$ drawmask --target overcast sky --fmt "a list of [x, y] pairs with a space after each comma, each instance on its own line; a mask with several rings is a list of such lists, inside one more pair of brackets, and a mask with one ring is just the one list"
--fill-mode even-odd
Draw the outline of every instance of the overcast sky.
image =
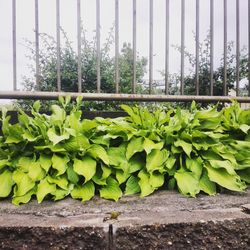
[[[19, 88], [22, 77], [29, 74], [29, 70], [26, 66], [30, 63], [26, 56], [28, 52], [25, 46], [24, 38], [34, 41], [34, 0], [17, 0], [17, 50], [18, 82]], [[12, 40], [11, 5], [12, 1], [8, 0], [0, 0], [0, 73], [1, 79], [0, 90], [10, 90], [12, 87]], [[161, 75], [159, 71], [164, 70], [165, 36], [165, 0], [154, 0], [154, 79], [162, 79]], [[148, 57], [149, 42], [149, 0], [137, 0], [137, 47], [139, 54]], [[76, 47], [76, 0], [61, 0], [61, 26], [67, 32], [70, 39], [74, 42], [72, 46]], [[47, 33], [55, 37], [56, 29], [55, 10], [56, 0], [39, 0], [40, 16], [40, 32]], [[123, 42], [132, 42], [132, 4], [133, 0], [120, 0], [120, 48]], [[215, 0], [215, 65], [218, 65], [219, 60], [222, 56], [223, 50], [223, 0]], [[181, 0], [170, 0], [170, 45], [180, 45], [180, 14]], [[193, 35], [195, 28], [195, 0], [186, 0], [186, 47], [190, 52], [195, 53], [195, 45]], [[114, 4], [115, 0], [101, 0], [101, 37], [103, 43], [114, 22]], [[82, 20], [84, 28], [88, 31], [87, 35], [90, 39], [94, 36], [95, 28], [95, 0], [82, 0]], [[248, 44], [247, 9], [247, 0], [240, 0], [241, 44], [241, 49]], [[236, 21], [235, 8], [236, 0], [228, 0], [228, 41], [235, 41], [236, 33]], [[200, 39], [204, 40], [209, 29], [209, 0], [200, 0], [201, 7], [200, 14], [201, 20], [200, 29], [201, 35]], [[179, 72], [180, 68], [180, 53], [171, 47], [170, 52], [170, 73]]]

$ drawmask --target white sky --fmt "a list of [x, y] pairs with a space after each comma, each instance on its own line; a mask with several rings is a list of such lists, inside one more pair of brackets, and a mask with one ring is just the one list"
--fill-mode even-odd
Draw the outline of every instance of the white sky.
[[[30, 62], [26, 57], [27, 51], [24, 40], [26, 38], [34, 42], [34, 0], [17, 0], [17, 58], [18, 82], [19, 88], [22, 76], [30, 74], [27, 66]], [[8, 0], [0, 0], [0, 75], [1, 77], [0, 90], [10, 90], [12, 87], [12, 32], [11, 5], [12, 1]], [[165, 60], [165, 0], [154, 0], [154, 79], [161, 79], [160, 70], [164, 70]], [[148, 57], [149, 41], [149, 0], [137, 0], [137, 47], [139, 54]], [[39, 0], [40, 21], [40, 32], [47, 33], [55, 37], [56, 28], [55, 11], [56, 0]], [[74, 47], [76, 47], [76, 0], [61, 0], [61, 25], [68, 34], [70, 39], [74, 42]], [[120, 0], [120, 48], [123, 42], [132, 42], [132, 0]], [[218, 65], [218, 61], [222, 57], [223, 49], [223, 0], [215, 0], [215, 65]], [[170, 0], [170, 45], [180, 45], [180, 8], [181, 0]], [[190, 52], [195, 53], [195, 45], [193, 35], [195, 28], [195, 0], [186, 0], [186, 47]], [[101, 37], [103, 43], [114, 21], [114, 0], [101, 0]], [[82, 19], [84, 27], [88, 32], [88, 37], [93, 38], [95, 29], [95, 0], [82, 0]], [[240, 0], [241, 44], [241, 49], [248, 44], [247, 10], [247, 0]], [[200, 37], [201, 41], [205, 39], [209, 26], [209, 0], [200, 0], [201, 12]], [[235, 8], [236, 0], [228, 0], [228, 41], [235, 41], [236, 28], [235, 27]], [[180, 53], [171, 47], [170, 52], [170, 73], [179, 72], [180, 68]]]

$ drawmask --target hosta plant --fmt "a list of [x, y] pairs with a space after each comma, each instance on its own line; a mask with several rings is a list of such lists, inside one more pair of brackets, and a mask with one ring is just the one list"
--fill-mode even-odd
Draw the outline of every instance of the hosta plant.
[[79, 98], [69, 114], [65, 113], [65, 108], [70, 101], [70, 97], [60, 98], [61, 106], [51, 105], [51, 115], [39, 113], [40, 101], [36, 101], [29, 116], [23, 110], [19, 110], [17, 124], [10, 124], [10, 117], [6, 110], [2, 109], [0, 145], [0, 198], [12, 197], [13, 204], [27, 203], [34, 196], [40, 204], [45, 198], [60, 200], [67, 196], [84, 201], [90, 200], [97, 193], [103, 198], [117, 201], [123, 195], [130, 195], [138, 193], [143, 197], [151, 194], [158, 189], [170, 190], [177, 189], [185, 195], [194, 197], [202, 192], [212, 196], [222, 188], [234, 191], [243, 192], [250, 183], [250, 110], [241, 110], [239, 104], [235, 103], [218, 111], [217, 106], [209, 107], [205, 109], [198, 109], [193, 102], [189, 110], [179, 109], [156, 109], [150, 112], [147, 108], [139, 107], [121, 106], [127, 112], [128, 116], [112, 119], [97, 118], [89, 120], [82, 117], [81, 106], [81, 99]]

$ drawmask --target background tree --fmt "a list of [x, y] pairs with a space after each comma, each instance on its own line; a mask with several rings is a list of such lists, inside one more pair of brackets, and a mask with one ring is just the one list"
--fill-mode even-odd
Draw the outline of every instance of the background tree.
[[[56, 42], [54, 38], [46, 34], [41, 34], [40, 40], [41, 45], [39, 63], [40, 62], [40, 86], [35, 86], [35, 70], [34, 63], [30, 63], [31, 76], [23, 78], [23, 83], [24, 89], [30, 91], [34, 90], [47, 91], [57, 91], [57, 69], [56, 65], [57, 59], [56, 46]], [[77, 67], [78, 57], [76, 52], [74, 50], [72, 44], [69, 40], [66, 33], [63, 31], [64, 42], [61, 46], [61, 83], [62, 91], [69, 92], [78, 92], [78, 78]], [[97, 86], [97, 80], [96, 65], [97, 60], [96, 43], [96, 37], [89, 41], [86, 37], [84, 30], [82, 33], [82, 51], [81, 55], [82, 67], [82, 86], [83, 92], [93, 93], [96, 92]], [[111, 54], [114, 43], [114, 38], [111, 30], [107, 39], [101, 49], [101, 91], [105, 93], [115, 93], [115, 76], [115, 58]], [[120, 93], [131, 93], [133, 58], [133, 50], [129, 43], [124, 43], [119, 56], [120, 78]], [[147, 60], [145, 57], [141, 57], [137, 54], [137, 62], [136, 75], [138, 83], [142, 82], [146, 72]], [[31, 41], [26, 41], [30, 52], [28, 56], [31, 62], [35, 62], [35, 56], [34, 45]], [[99, 105], [87, 103], [88, 108], [100, 109], [109, 108], [114, 105], [113, 103], [110, 107], [107, 103], [102, 102], [98, 102]], [[31, 103], [29, 101], [20, 101], [19, 104], [26, 106]], [[138, 91], [141, 91], [140, 86], [138, 86]]]
[[[200, 60], [199, 65], [199, 81], [200, 85], [199, 91], [200, 95], [210, 95], [210, 39], [208, 35], [207, 38], [199, 45], [199, 49], [200, 53], [199, 56]], [[185, 53], [185, 60], [189, 63], [189, 67], [188, 73], [184, 78], [184, 82], [185, 88], [184, 93], [190, 95], [195, 95], [196, 91], [195, 86], [196, 75], [195, 72], [196, 56], [186, 50]], [[236, 56], [234, 52], [234, 45], [233, 41], [228, 43], [227, 66], [227, 92], [235, 88], [236, 76]], [[223, 56], [218, 67], [214, 69], [213, 80], [214, 78], [214, 95], [219, 96], [223, 95], [224, 68]], [[246, 48], [242, 48], [240, 55], [240, 80], [246, 79], [248, 74], [248, 62]], [[180, 74], [171, 74], [169, 79], [170, 83], [170, 94], [179, 94], [180, 84]], [[248, 86], [244, 86], [240, 85], [240, 94], [245, 95]], [[173, 46], [179, 51], [180, 51], [180, 46]]]

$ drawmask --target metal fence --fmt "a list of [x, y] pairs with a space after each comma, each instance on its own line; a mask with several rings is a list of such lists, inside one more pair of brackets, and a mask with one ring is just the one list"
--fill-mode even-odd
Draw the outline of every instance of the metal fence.
[[[101, 72], [100, 68], [101, 62], [100, 22], [100, 0], [96, 0], [96, 37], [97, 65], [96, 69], [97, 79], [96, 93], [84, 93], [81, 83], [82, 79], [82, 74], [81, 55], [82, 51], [81, 44], [81, 0], [75, 0], [77, 7], [77, 14], [76, 12], [77, 24], [78, 78], [78, 93], [69, 93], [74, 98], [82, 94], [85, 100], [110, 100], [139, 101], [187, 101], [196, 100], [202, 102], [213, 102], [220, 101], [225, 102], [229, 101], [233, 97], [228, 97], [227, 88], [227, 68], [228, 20], [228, 0], [224, 0], [223, 7], [224, 11], [224, 36], [224, 56], [223, 60], [224, 64], [223, 96], [213, 96], [214, 83], [214, 0], [206, 0], [210, 2], [210, 96], [203, 96], [199, 95], [199, 88], [200, 82], [199, 78], [200, 22], [200, 0], [196, 0], [196, 23], [195, 42], [196, 64], [195, 71], [196, 78], [194, 83], [196, 90], [196, 96], [190, 96], [184, 95], [184, 84], [185, 50], [186, 0], [181, 0], [181, 60], [180, 65], [181, 69], [180, 80], [180, 95], [169, 95], [169, 45], [170, 34], [169, 29], [170, 24], [169, 20], [171, 5], [171, 0], [165, 0], [165, 88], [164, 95], [152, 95], [153, 71], [153, 52], [154, 46], [153, 42], [154, 22], [153, 12], [154, 4], [153, 0], [144, 1], [149, 5], [149, 95], [144, 95], [136, 94], [136, 85], [137, 81], [136, 76], [137, 30], [137, 1], [133, 0], [133, 9], [131, 10], [133, 14], [133, 25], [131, 28], [133, 36], [133, 69], [131, 73], [133, 79], [131, 84], [132, 94], [119, 94], [119, 87], [120, 83], [119, 74], [119, 0], [114, 0], [115, 16], [115, 76], [114, 81], [116, 93], [112, 94], [102, 93], [101, 78]], [[16, 0], [12, 0], [12, 32], [13, 54], [13, 91], [0, 91], [0, 99], [55, 99], [60, 95], [67, 95], [61, 91], [61, 81], [60, 34], [60, 21], [61, 17], [60, 10], [60, 0], [56, 0], [56, 31], [57, 53], [57, 92], [25, 92], [17, 90], [17, 57], [16, 34], [17, 30], [16, 23]], [[250, 102], [250, 0], [248, 0], [248, 93], [248, 97], [239, 97], [240, 67], [240, 0], [235, 0], [236, 21], [236, 97], [233, 98], [241, 102]], [[40, 86], [39, 43], [39, 0], [34, 0], [35, 24], [35, 40], [36, 62], [36, 85]]]

